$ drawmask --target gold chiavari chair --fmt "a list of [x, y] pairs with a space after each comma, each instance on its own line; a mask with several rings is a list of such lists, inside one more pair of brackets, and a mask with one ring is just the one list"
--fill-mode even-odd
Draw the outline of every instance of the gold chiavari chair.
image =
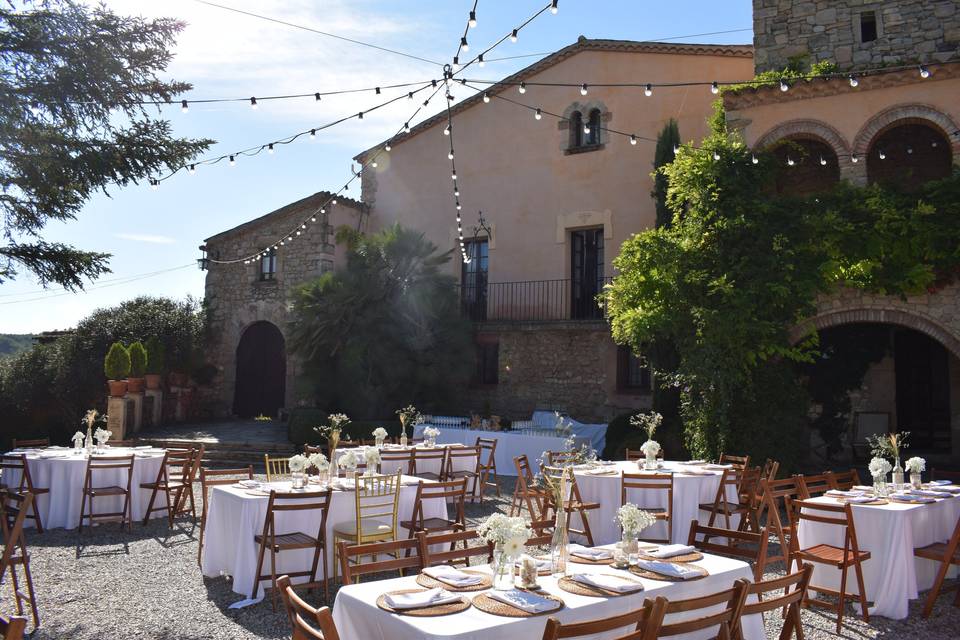
[[[621, 478], [621, 506], [630, 503], [636, 504], [653, 515], [659, 521], [665, 522], [667, 526], [667, 535], [663, 538], [644, 538], [645, 541], [654, 542], [661, 542], [669, 544], [672, 540], [672, 533], [673, 525], [672, 512], [674, 485], [672, 474], [638, 474], [624, 472]], [[663, 493], [665, 507], [649, 507], [644, 504], [657, 502], [656, 493]], [[629, 499], [632, 491], [641, 492], [633, 499]]]
[[230, 469], [215, 469], [200, 468], [200, 477], [202, 500], [199, 541], [197, 558], [198, 566], [201, 562], [204, 541], [206, 520], [207, 516], [207, 507], [210, 497], [209, 489], [214, 486], [232, 485], [240, 480], [253, 480], [253, 465], [244, 468]]
[[[121, 528], [126, 524], [129, 531], [132, 524], [131, 494], [133, 473], [134, 455], [129, 456], [101, 457], [90, 456], [87, 461], [82, 497], [79, 531], [83, 532], [83, 522], [85, 516], [91, 527], [94, 520], [119, 520]], [[123, 496], [123, 509], [118, 512], [106, 512], [94, 513], [94, 500], [98, 498], [114, 499]], [[125, 487], [118, 484], [110, 484], [95, 486], [95, 474], [105, 473], [110, 476], [116, 476], [115, 469], [125, 476]], [[89, 512], [85, 509], [89, 505]]]
[[[334, 524], [333, 530], [335, 547], [338, 542], [342, 540], [352, 544], [364, 544], [374, 542], [382, 542], [397, 539], [398, 523], [397, 519], [401, 474], [397, 473], [392, 475], [355, 476], [355, 519]], [[335, 558], [334, 572], [338, 572], [339, 559]]]
[[292, 640], [339, 640], [339, 636], [329, 607], [314, 608], [301, 599], [295, 592], [288, 575], [278, 577], [276, 586], [280, 592], [292, 629]]
[[271, 457], [265, 453], [264, 460], [267, 482], [271, 482], [282, 479], [291, 475], [288, 457]]
[[[18, 617], [24, 615], [23, 603], [27, 603], [31, 611], [34, 627], [39, 627], [39, 615], [30, 567], [30, 559], [23, 532], [24, 520], [34, 498], [31, 494], [3, 490], [3, 498], [0, 502], [0, 530], [4, 544], [0, 562], [0, 578], [5, 577], [9, 569], [11, 580], [11, 589], [15, 598]], [[20, 587], [17, 567], [23, 567], [26, 594]]]

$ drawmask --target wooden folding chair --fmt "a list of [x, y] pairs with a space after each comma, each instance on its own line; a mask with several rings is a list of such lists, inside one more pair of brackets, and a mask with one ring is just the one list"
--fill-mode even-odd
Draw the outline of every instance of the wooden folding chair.
[[800, 492], [798, 480], [794, 477], [776, 480], [761, 479], [761, 503], [758, 518], [764, 525], [769, 532], [777, 538], [779, 545], [779, 555], [768, 556], [767, 562], [783, 561], [788, 571], [791, 565], [790, 560], [790, 538], [793, 534], [793, 530], [789, 520], [788, 508], [786, 504], [787, 499], [795, 500], [800, 498]]
[[280, 592], [292, 629], [292, 640], [339, 640], [339, 636], [333, 620], [331, 611], [328, 607], [314, 608], [301, 599], [295, 592], [288, 575], [284, 575], [277, 578], [276, 587]]
[[[740, 515], [742, 520], [750, 506], [740, 503], [739, 499], [741, 487], [745, 470], [735, 466], [723, 471], [713, 503], [699, 503], [699, 510], [710, 512], [708, 526], [715, 526], [718, 516], [722, 516], [724, 521], [723, 527], [731, 530], [731, 516]], [[733, 493], [738, 496], [737, 502], [731, 502], [728, 498], [728, 493]]]
[[[949, 540], [945, 543], [940, 542], [914, 549], [914, 556], [939, 563], [937, 575], [933, 585], [927, 596], [923, 611], [923, 616], [928, 618], [932, 610], [941, 590], [948, 571], [952, 565], [960, 565], [960, 517]], [[957, 594], [953, 602], [954, 606], [960, 606], [960, 585], [958, 585]]]
[[820, 496], [833, 489], [832, 485], [827, 473], [812, 475], [798, 475], [797, 477], [801, 500], [802, 499], [806, 500], [811, 498]]
[[[704, 526], [693, 520], [690, 526], [687, 544], [701, 550], [725, 556], [730, 556], [744, 560], [753, 565], [754, 571], [754, 579], [758, 581], [762, 579], [767, 560], [768, 538], [768, 531], [765, 527], [756, 532], [751, 532]], [[725, 544], [718, 543], [711, 540], [716, 537], [727, 539]]]
[[[621, 506], [630, 503], [635, 504], [653, 515], [659, 521], [665, 522], [667, 526], [667, 533], [665, 538], [642, 538], [646, 541], [668, 543], [672, 542], [672, 530], [673, 526], [672, 513], [674, 485], [672, 474], [650, 473], [629, 473], [623, 472], [621, 479]], [[664, 493], [666, 507], [645, 507], [643, 503], [654, 504], [658, 502], [655, 498], [657, 493]], [[629, 500], [629, 491], [638, 491], [643, 493], [637, 499]]]
[[[30, 567], [30, 559], [23, 532], [23, 524], [27, 513], [30, 509], [34, 496], [28, 493], [19, 493], [3, 489], [3, 498], [0, 502], [0, 531], [4, 543], [2, 555], [0, 555], [0, 580], [4, 577], [9, 569], [11, 580], [11, 587], [15, 598], [18, 617], [24, 615], [24, 601], [29, 605], [35, 629], [39, 626], [39, 616]], [[17, 569], [18, 565], [23, 568], [26, 593], [21, 590]]]
[[[354, 493], [355, 503], [355, 519], [333, 524], [335, 551], [340, 548], [336, 544], [341, 540], [354, 544], [364, 544], [374, 542], [382, 542], [397, 539], [398, 524], [397, 519], [401, 473], [389, 475], [356, 476]], [[334, 578], [336, 578], [340, 562], [335, 557]]]
[[[421, 532], [417, 534], [418, 547], [423, 567], [445, 564], [455, 565], [461, 563], [468, 567], [472, 558], [481, 557], [483, 563], [491, 563], [493, 559], [493, 545], [480, 538], [476, 530], [467, 530], [450, 533], [442, 533], [432, 534]], [[449, 544], [449, 548], [442, 551], [431, 551], [431, 548], [446, 548]]]
[[524, 543], [525, 548], [542, 547], [549, 547], [552, 543], [553, 532], [555, 528], [555, 520], [540, 520], [538, 521], [531, 521], [529, 525], [534, 534]]
[[[841, 631], [844, 606], [847, 599], [859, 601], [864, 622], [869, 622], [869, 617], [862, 570], [862, 563], [871, 558], [870, 552], [859, 550], [851, 507], [849, 504], [838, 505], [814, 502], [807, 500], [788, 500], [789, 512], [794, 533], [798, 531], [800, 522], [805, 521], [835, 526], [843, 529], [844, 544], [842, 548], [826, 544], [819, 544], [801, 549], [796, 535], [791, 536], [791, 561], [796, 562], [799, 570], [804, 562], [823, 564], [835, 567], [841, 571], [840, 589], [835, 590], [820, 586], [811, 587], [815, 591], [834, 596], [839, 600], [835, 603], [824, 600], [806, 597], [802, 600], [805, 607], [811, 604], [832, 610], [837, 612], [837, 634]], [[847, 573], [850, 566], [854, 567], [858, 590], [857, 594], [846, 594]]]
[[634, 450], [627, 448], [625, 452], [625, 461], [636, 461], [645, 460], [645, 453], [639, 450]]
[[[191, 471], [193, 467], [195, 454], [193, 449], [173, 449], [166, 452], [155, 481], [140, 484], [140, 489], [151, 489], [151, 495], [143, 521], [143, 526], [147, 525], [153, 513], [157, 511], [167, 511], [168, 525], [172, 529], [175, 517], [183, 513], [191, 512], [195, 516], [193, 501]], [[164, 503], [154, 507], [159, 493], [164, 495]], [[186, 509], [186, 503], [188, 495], [191, 503], [191, 509]]]
[[481, 450], [479, 446], [466, 447], [452, 447], [448, 449], [444, 480], [462, 479], [471, 483], [470, 493], [472, 501], [477, 495], [480, 477], [480, 464]]
[[[409, 570], [419, 571], [424, 566], [422, 557], [419, 551], [419, 542], [417, 538], [358, 544], [349, 544], [344, 540], [337, 541], [336, 556], [338, 557], [344, 585], [354, 582], [358, 583], [361, 576], [396, 571], [402, 576]], [[379, 560], [379, 556], [388, 556], [388, 560]], [[365, 557], [372, 558], [367, 563], [361, 560]]]
[[[28, 461], [25, 454], [7, 454], [0, 456], [0, 489], [5, 489], [19, 494], [28, 493], [33, 497], [28, 506], [29, 511], [24, 517], [34, 520], [38, 534], [43, 532], [42, 520], [36, 502], [39, 495], [49, 494], [49, 488], [42, 488], [34, 485]], [[7, 479], [11, 473], [19, 473], [19, 482], [17, 487], [9, 486]]]
[[[487, 487], [494, 487], [497, 497], [501, 495], [497, 471], [495, 455], [498, 439], [477, 437], [476, 442], [476, 446], [480, 447], [481, 453], [481, 458], [479, 467], [481, 475], [480, 480], [480, 487], [479, 491], [480, 503], [482, 506], [485, 489]], [[492, 482], [488, 481], [491, 474], [493, 478]]]
[[574, 463], [577, 458], [577, 452], [573, 451], [546, 451], [548, 465], [557, 467], [560, 466], [566, 466]]
[[45, 438], [33, 439], [18, 439], [14, 438], [12, 441], [12, 447], [14, 450], [22, 448], [33, 448], [50, 447], [50, 441], [49, 436]]
[[[541, 473], [557, 482], [566, 473], [568, 490], [567, 497], [560, 506], [555, 504], [552, 493], [545, 494], [545, 507], [542, 519], [551, 519], [558, 509], [562, 508], [568, 515], [568, 529], [569, 533], [585, 536], [588, 546], [593, 546], [594, 542], [589, 522], [588, 511], [600, 509], [600, 504], [596, 502], [587, 502], [583, 500], [574, 474], [567, 468], [541, 465]], [[571, 526], [570, 520], [574, 513], [579, 513], [583, 529], [576, 529]]]
[[513, 517], [521, 514], [524, 507], [528, 509], [529, 519], [543, 519], [544, 503], [547, 492], [538, 485], [526, 454], [513, 458], [517, 473], [514, 492], [512, 497], [509, 515]]
[[319, 445], [314, 446], [314, 445], [305, 444], [304, 447], [303, 455], [308, 456], [313, 454], [318, 453], [322, 454], [326, 456], [329, 450], [326, 447]]
[[[670, 601], [660, 595], [654, 600], [647, 597], [643, 606], [649, 621], [654, 619], [656, 607], [661, 607], [663, 617], [680, 613], [687, 614], [710, 608], [712, 612], [695, 618], [666, 624], [660, 624], [656, 628], [648, 623], [644, 638], [649, 639], [670, 637], [710, 629], [716, 629], [716, 634], [709, 636], [721, 640], [730, 640], [746, 598], [748, 584], [746, 580], [738, 579], [731, 588], [704, 596], [683, 600]], [[725, 606], [721, 611], [716, 611], [716, 606]]]
[[[414, 538], [416, 533], [423, 532], [433, 533], [461, 531], [465, 529], [465, 508], [466, 478], [460, 478], [444, 482], [432, 483], [422, 482], [418, 484], [414, 502], [414, 508], [410, 520], [401, 521], [400, 527], [408, 530], [408, 538]], [[439, 501], [445, 508], [448, 501], [452, 501], [455, 515], [453, 519], [437, 517], [424, 518], [424, 502]]]
[[26, 618], [22, 617], [13, 617], [6, 619], [0, 617], [0, 639], [5, 640], [23, 640], [26, 624]]
[[[132, 508], [131, 501], [134, 455], [129, 456], [101, 457], [90, 456], [87, 461], [82, 497], [79, 527], [79, 532], [83, 532], [83, 521], [85, 516], [92, 527], [94, 519], [112, 521], [119, 520], [121, 528], [126, 524], [129, 531], [132, 524]], [[110, 512], [94, 513], [94, 499], [99, 498], [105, 498], [109, 499], [123, 497], [123, 509], [118, 512]], [[110, 476], [116, 475], [113, 470], [118, 470], [125, 478], [125, 485], [115, 484], [102, 484], [95, 486], [94, 474], [103, 473]]]
[[738, 528], [740, 530], [757, 532], [760, 528], [759, 521], [759, 513], [761, 505], [762, 493], [760, 480], [764, 477], [759, 467], [743, 469], [738, 496], [739, 504], [743, 510]]
[[253, 465], [244, 468], [230, 469], [215, 469], [201, 468], [199, 473], [201, 486], [202, 502], [198, 551], [197, 557], [198, 565], [201, 564], [207, 514], [207, 507], [210, 496], [209, 488], [215, 486], [231, 485], [241, 480], [253, 480]]
[[770, 480], [775, 480], [779, 470], [780, 462], [767, 458], [761, 473], [761, 477]]
[[291, 474], [289, 466], [289, 457], [272, 457], [265, 453], [264, 458], [265, 469], [267, 482], [288, 478]]
[[720, 455], [719, 464], [731, 464], [740, 469], [746, 469], [749, 465], [750, 457], [749, 455], [741, 456], [726, 454], [725, 453]]
[[[449, 448], [447, 447], [432, 449], [426, 449], [416, 448], [412, 449], [413, 455], [411, 469], [412, 471], [411, 475], [421, 478], [437, 481], [441, 481], [446, 479], [444, 475], [446, 467], [446, 461]], [[435, 465], [438, 471], [428, 471]]]
[[650, 608], [639, 608], [624, 614], [577, 623], [562, 623], [554, 616], [548, 617], [541, 640], [558, 640], [568, 638], [591, 638], [599, 634], [603, 634], [617, 630], [622, 630], [615, 640], [640, 640], [648, 636], [648, 628], [659, 628], [662, 624], [667, 601], [661, 598], [653, 603]]
[[[741, 622], [743, 617], [760, 614], [779, 609], [783, 612], [784, 622], [779, 638], [781, 640], [788, 640], [795, 635], [798, 640], [803, 640], [804, 637], [800, 612], [800, 605], [805, 596], [814, 567], [806, 563], [801, 570], [784, 576], [765, 581], [758, 580], [747, 587], [746, 597], [757, 596], [755, 601], [744, 604], [737, 619], [732, 633], [734, 640], [744, 640]], [[764, 595], [778, 592], [778, 596]]]
[[410, 450], [393, 450], [385, 449], [380, 451], [381, 459], [380, 467], [378, 472], [382, 474], [391, 474], [399, 472], [404, 475], [412, 475], [413, 467], [413, 452]]
[[835, 472], [829, 471], [824, 474], [831, 488], [835, 490], [848, 491], [855, 486], [861, 485], [858, 471], [855, 468], [848, 471], [840, 472]]
[[[313, 549], [313, 559], [310, 569], [286, 573], [290, 577], [308, 577], [307, 583], [298, 586], [318, 587], [318, 564], [323, 561], [323, 584], [326, 600], [329, 601], [329, 588], [326, 534], [326, 522], [333, 490], [328, 489], [322, 491], [289, 493], [270, 492], [262, 533], [254, 536], [254, 541], [259, 548], [254, 582], [250, 598], [256, 598], [260, 583], [265, 580], [270, 580], [273, 587], [272, 598], [275, 607], [278, 590], [276, 566], [277, 554], [286, 551]], [[277, 521], [279, 513], [282, 517], [292, 513], [301, 514], [305, 512], [319, 512], [319, 517], [311, 516], [313, 521], [320, 521], [316, 535], [300, 531], [281, 533], [286, 527]], [[264, 560], [268, 548], [270, 553], [270, 573], [264, 574], [263, 569]]]

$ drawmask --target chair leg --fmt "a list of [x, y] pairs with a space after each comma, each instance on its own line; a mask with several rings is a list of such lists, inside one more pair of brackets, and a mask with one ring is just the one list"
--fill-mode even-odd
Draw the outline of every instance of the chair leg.
[[83, 529], [83, 521], [87, 499], [87, 494], [85, 489], [82, 497], [80, 518], [79, 520], [78, 533], [82, 533]]
[[35, 499], [30, 506], [30, 507], [33, 512], [37, 530], [38, 533], [43, 533], [44, 531], [40, 514], [38, 509], [37, 500]]
[[22, 547], [22, 553], [24, 557], [24, 580], [26, 584], [28, 597], [35, 628], [40, 626], [38, 608], [36, 602], [36, 597], [32, 580], [32, 576], [26, 554], [26, 548]]
[[146, 526], [154, 510], [153, 505], [154, 505], [158, 489], [156, 486], [152, 490], [150, 499], [148, 503], [148, 507], [145, 513], [143, 521], [143, 525]]
[[[931, 614], [936, 601], [939, 596], [941, 589], [947, 573], [951, 565], [947, 562], [942, 562], [937, 574], [936, 578], [926, 600], [922, 615], [925, 619]], [[960, 598], [960, 587], [958, 587], [957, 594], [957, 598]]]
[[578, 512], [581, 518], [583, 526], [583, 531], [588, 543], [588, 547], [593, 547], [594, 543], [591, 530], [589, 523], [588, 516], [586, 510], [581, 508]]
[[322, 558], [324, 578], [324, 587], [325, 599], [328, 606], [330, 605], [330, 581], [328, 563], [326, 543], [323, 545], [322, 550]]
[[277, 608], [277, 600], [278, 594], [276, 564], [276, 549], [271, 545], [270, 561], [271, 559], [271, 604], [274, 612]]
[[860, 598], [861, 611], [864, 621], [865, 622], [869, 622], [869, 617], [866, 594], [862, 572], [862, 567], [859, 562], [854, 565], [856, 578], [858, 586], [858, 590]]
[[12, 588], [14, 593], [18, 615], [22, 617], [23, 613], [22, 599], [19, 594], [19, 583], [15, 565], [11, 563], [9, 566], [10, 567]]
[[847, 577], [848, 567], [844, 566], [842, 569], [838, 600], [838, 609], [836, 629], [837, 634], [840, 634], [842, 626], [842, 620], [845, 604], [846, 593], [845, 592]]
[[255, 599], [260, 584], [265, 551], [265, 542], [262, 541], [259, 548], [257, 565], [254, 577], [254, 583], [250, 597], [250, 599]]

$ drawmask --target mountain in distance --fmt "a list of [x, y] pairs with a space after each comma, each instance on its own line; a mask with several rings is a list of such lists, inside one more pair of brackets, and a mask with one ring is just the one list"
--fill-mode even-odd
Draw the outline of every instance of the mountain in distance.
[[9, 357], [30, 349], [33, 343], [33, 334], [0, 334], [0, 358]]

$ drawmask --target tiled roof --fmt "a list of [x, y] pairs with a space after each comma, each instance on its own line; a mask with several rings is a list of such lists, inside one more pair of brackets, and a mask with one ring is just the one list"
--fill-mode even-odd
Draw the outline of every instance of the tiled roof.
[[[321, 191], [286, 205], [264, 215], [253, 219], [234, 227], [216, 234], [206, 239], [205, 242], [222, 239], [223, 237], [240, 231], [244, 231], [261, 224], [274, 217], [280, 216], [300, 209], [307, 210], [320, 207], [328, 200], [336, 195], [327, 191]], [[360, 202], [351, 198], [337, 195], [338, 205], [344, 205], [353, 208], [362, 213], [367, 211], [367, 206]]]

